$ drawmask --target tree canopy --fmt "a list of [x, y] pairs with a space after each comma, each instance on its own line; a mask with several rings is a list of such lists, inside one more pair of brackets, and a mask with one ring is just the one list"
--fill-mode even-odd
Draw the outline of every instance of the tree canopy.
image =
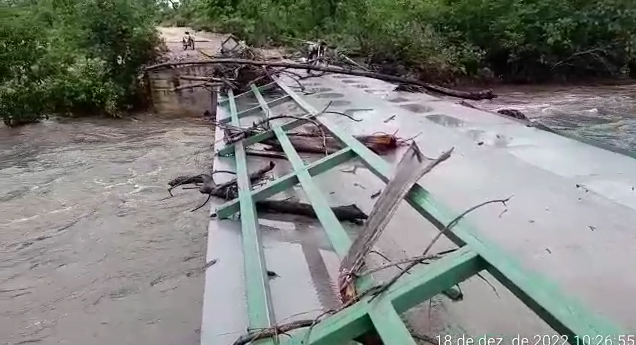
[[636, 2], [631, 0], [349, 0], [184, 0], [164, 12], [164, 18], [172, 23], [235, 33], [253, 44], [280, 43], [292, 38], [314, 39], [319, 37], [358, 53], [398, 62], [430, 79], [447, 76], [476, 76], [485, 68], [507, 81], [528, 81], [533, 82], [581, 77], [615, 77], [636, 73]]
[[6, 124], [12, 126], [35, 121], [46, 114], [78, 115], [101, 113], [116, 116], [122, 110], [128, 109], [139, 103], [141, 94], [138, 79], [142, 66], [155, 60], [157, 56], [156, 48], [160, 42], [154, 26], [154, 22], [157, 8], [154, 2], [146, 0], [86, 0], [79, 2], [68, 0], [14, 0], [0, 2], [0, 115]]

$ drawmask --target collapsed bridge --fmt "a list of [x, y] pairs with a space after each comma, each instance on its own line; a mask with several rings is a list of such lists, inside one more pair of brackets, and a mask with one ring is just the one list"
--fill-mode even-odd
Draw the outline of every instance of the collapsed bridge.
[[[573, 344], [577, 338], [625, 334], [619, 328], [595, 317], [589, 308], [618, 320], [623, 326], [636, 324], [618, 296], [628, 294], [614, 284], [604, 284], [617, 295], [611, 298], [593, 292], [595, 278], [587, 277], [588, 284], [580, 284], [590, 266], [584, 264], [597, 254], [583, 248], [598, 244], [589, 231], [589, 222], [612, 224], [611, 232], [600, 236], [629, 239], [622, 225], [607, 219], [615, 217], [636, 218], [635, 209], [622, 207], [627, 201], [598, 186], [617, 166], [636, 171], [633, 160], [527, 126], [514, 120], [444, 102], [432, 96], [396, 94], [389, 84], [362, 78], [321, 77], [305, 83], [306, 98], [291, 89], [297, 83], [284, 76], [267, 75], [273, 80], [235, 97], [232, 87], [217, 100], [218, 108], [211, 109], [217, 140], [215, 170], [233, 172], [214, 176], [226, 197], [214, 198], [208, 241], [208, 262], [202, 331], [203, 344], [246, 344], [253, 341], [316, 344], [335, 344], [355, 340], [361, 343], [413, 344], [423, 339], [434, 342], [436, 335], [469, 332], [476, 335], [488, 332], [512, 336], [518, 324], [525, 326], [515, 334], [560, 334]], [[412, 140], [381, 157], [357, 137], [396, 131]], [[259, 201], [300, 202], [311, 205], [311, 212], [302, 216], [259, 211]], [[333, 207], [354, 204], [369, 217], [361, 226], [342, 221]], [[293, 139], [303, 135], [315, 139], [324, 153], [303, 154]], [[273, 139], [279, 156], [252, 155], [253, 147]], [[574, 185], [581, 178], [594, 187], [598, 197], [583, 199]], [[635, 283], [608, 270], [595, 270], [595, 277], [605, 276], [633, 288]], [[591, 307], [582, 308], [567, 295], [587, 296]], [[604, 241], [604, 254], [623, 258], [632, 254], [606, 251], [613, 245]], [[477, 211], [472, 208], [485, 202], [504, 204]], [[484, 233], [467, 227], [466, 222], [477, 223]], [[253, 179], [253, 173], [265, 167], [272, 168]], [[592, 165], [596, 176], [583, 174]], [[452, 209], [471, 210], [470, 214], [448, 211]], [[274, 174], [273, 180], [263, 180], [264, 174]], [[588, 166], [573, 162], [575, 158], [583, 159]], [[568, 290], [554, 287], [554, 279]], [[229, 219], [240, 211], [240, 221]], [[578, 242], [579, 250], [566, 249]], [[326, 141], [335, 143], [330, 151]], [[353, 169], [337, 169], [346, 164]], [[535, 274], [540, 270], [548, 279]]]

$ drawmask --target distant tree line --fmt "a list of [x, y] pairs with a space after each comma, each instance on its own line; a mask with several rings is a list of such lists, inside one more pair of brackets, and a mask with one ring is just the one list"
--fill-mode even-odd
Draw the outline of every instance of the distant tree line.
[[289, 38], [323, 39], [373, 60], [399, 64], [426, 79], [443, 79], [489, 75], [511, 82], [536, 82], [585, 78], [616, 78], [636, 75], [636, 1], [630, 0], [338, 0], [183, 0], [162, 12], [164, 22], [177, 25], [190, 25], [202, 29], [231, 32], [257, 45], [288, 42]]

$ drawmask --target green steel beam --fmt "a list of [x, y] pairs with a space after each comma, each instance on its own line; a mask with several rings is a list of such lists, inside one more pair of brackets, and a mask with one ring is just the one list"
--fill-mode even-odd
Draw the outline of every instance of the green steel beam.
[[[277, 87], [277, 84], [274, 82], [267, 84], [259, 87], [259, 90], [262, 91], [270, 90], [271, 89]], [[252, 93], [252, 91], [250, 90], [235, 96], [234, 98], [235, 100], [242, 97]], [[225, 103], [229, 100], [229, 97], [217, 101], [220, 106]]]
[[295, 333], [293, 337], [280, 342], [281, 345], [336, 345], [349, 344], [351, 340], [374, 328], [367, 311], [368, 307], [367, 303], [361, 301], [349, 307], [342, 311], [327, 317], [321, 322], [317, 323], [313, 328]]
[[[281, 126], [272, 126], [274, 132], [283, 150], [308, 198], [332, 245], [336, 253], [342, 258], [346, 253], [351, 245], [351, 241], [339, 220], [335, 216], [328, 203], [308, 172], [307, 168], [298, 154]], [[256, 87], [252, 84], [252, 89], [261, 107], [266, 115], [270, 113], [269, 107]]]
[[[467, 245], [484, 259], [489, 265], [488, 270], [505, 286], [541, 318], [560, 334], [570, 335], [569, 339], [574, 341], [574, 335], [596, 335], [621, 334], [618, 328], [608, 322], [597, 317], [571, 298], [566, 298], [556, 286], [539, 275], [532, 274], [522, 269], [520, 264], [495, 246], [476, 234], [476, 230], [465, 227], [461, 221], [452, 231], [446, 231], [445, 235], [459, 246]], [[355, 151], [369, 169], [385, 182], [388, 182], [393, 174], [391, 165], [371, 151], [356, 139], [327, 119], [319, 120], [333, 136]], [[451, 221], [455, 216], [424, 189], [416, 183], [405, 199], [421, 214], [438, 228], [443, 229], [445, 224]], [[317, 115], [317, 110], [310, 105], [286, 85], [275, 78], [275, 80], [282, 89], [291, 96], [298, 105], [310, 114]]]
[[[352, 243], [347, 233], [331, 209], [323, 195], [311, 177], [312, 176], [298, 154], [281, 126], [273, 126], [273, 130], [294, 171], [296, 178], [303, 188], [308, 198], [336, 253], [342, 258], [347, 252]], [[264, 113], [268, 115], [272, 113], [271, 112], [265, 100], [258, 90], [252, 84], [252, 89]], [[359, 279], [356, 283], [358, 290], [363, 290], [373, 285], [370, 279]], [[329, 156], [322, 158], [327, 160], [323, 162], [325, 170], [334, 166], [335, 161], [329, 160]], [[323, 165], [317, 165], [319, 168]]]
[[[239, 119], [244, 118], [251, 115], [259, 113], [261, 108], [260, 106], [256, 106], [242, 111], [237, 113]], [[288, 95], [286, 95], [268, 102], [269, 107], [273, 107], [282, 104], [290, 100], [292, 98]], [[221, 119], [218, 122], [222, 124], [229, 122], [232, 120], [228, 117]]]
[[401, 318], [389, 301], [382, 299], [370, 304], [368, 314], [372, 322], [375, 329], [382, 340], [383, 344], [410, 345], [417, 345], [417, 344], [410, 334], [410, 332]]
[[[391, 338], [398, 344], [414, 344], [407, 328], [400, 318], [399, 314], [458, 284], [483, 270], [486, 266], [484, 261], [467, 247], [463, 247], [452, 255], [446, 257], [440, 266], [435, 267], [427, 266], [414, 270], [412, 274], [401, 277], [399, 281], [370, 304], [369, 315], [375, 328], [386, 345]], [[405, 331], [409, 338], [403, 337]], [[430, 270], [434, 270], [432, 275]]]
[[[423, 302], [422, 296], [433, 296], [440, 292], [458, 284], [485, 269], [487, 266], [486, 262], [477, 254], [469, 248], [465, 246], [450, 255], [446, 256], [442, 265], [437, 266], [427, 265], [418, 269], [413, 271], [412, 274], [403, 276], [394, 286], [394, 288], [386, 291], [384, 297], [391, 301], [397, 312], [401, 313]], [[433, 274], [429, 273], [432, 270], [438, 270]]]
[[[293, 338], [281, 344], [290, 345], [326, 345], [343, 344], [371, 329], [375, 326], [386, 345], [392, 343], [387, 337], [396, 337], [397, 344], [411, 344], [400, 330], [394, 327], [399, 314], [431, 298], [451, 286], [456, 284], [477, 273], [482, 269], [485, 263], [473, 252], [466, 248], [462, 248], [457, 251], [448, 255], [441, 259], [430, 264], [413, 274], [404, 276], [382, 295], [371, 300], [371, 296], [364, 297], [362, 300], [315, 325], [309, 333], [308, 343], [304, 341], [307, 336], [307, 331], [298, 332]], [[394, 312], [390, 312], [391, 308], [390, 303], [395, 308]], [[385, 327], [378, 324], [386, 321]], [[402, 334], [392, 334], [396, 331]]]
[[[346, 162], [356, 157], [355, 153], [349, 148], [344, 148], [330, 155], [312, 163], [304, 168], [312, 176], [316, 176], [338, 165]], [[253, 191], [252, 192], [252, 199], [254, 202], [262, 200], [281, 192], [295, 185], [299, 182], [295, 171], [288, 174]], [[235, 199], [219, 206], [216, 210], [217, 217], [221, 219], [226, 218], [239, 211], [239, 201]]]
[[[246, 154], [242, 143], [236, 143], [236, 170], [241, 216], [242, 242], [244, 261], [246, 296], [250, 329], [260, 329], [269, 327], [273, 325], [273, 311], [271, 307], [271, 301], [269, 285], [263, 251], [260, 239], [259, 227], [254, 204], [251, 195], [251, 184], [249, 180]], [[234, 125], [239, 125], [239, 120], [236, 111], [236, 104], [231, 89], [228, 93], [230, 115]], [[262, 344], [275, 344], [271, 339], [262, 342]]]

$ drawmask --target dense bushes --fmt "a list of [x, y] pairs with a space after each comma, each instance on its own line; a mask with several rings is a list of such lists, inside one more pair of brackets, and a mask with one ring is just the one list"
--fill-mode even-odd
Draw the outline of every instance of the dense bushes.
[[629, 0], [543, 0], [524, 1], [503, 0], [463, 0], [454, 2], [445, 8], [440, 17], [445, 19], [436, 22], [436, 29], [445, 35], [452, 44], [469, 43], [481, 49], [485, 53], [482, 61], [502, 75], [523, 80], [559, 76], [618, 76], [635, 56], [636, 40], [636, 2]]
[[189, 24], [199, 28], [228, 31], [242, 36], [253, 44], [287, 41], [289, 37], [310, 39], [320, 37], [358, 52], [400, 61], [408, 68], [432, 79], [493, 74], [506, 80], [525, 81], [540, 81], [580, 77], [617, 77], [632, 72], [627, 68], [634, 65], [636, 50], [636, 1], [630, 0], [348, 0], [182, 0], [176, 10], [165, 12], [165, 18], [175, 24]]
[[541, 81], [582, 77], [609, 77], [636, 76], [636, 1], [630, 0], [263, 0], [187, 0], [160, 2], [151, 0], [0, 0], [0, 116], [9, 125], [35, 121], [45, 114], [88, 114], [101, 113], [114, 115], [135, 105], [140, 99], [138, 78], [141, 67], [156, 58], [159, 40], [153, 22], [159, 6], [164, 22], [180, 25], [192, 25], [196, 28], [235, 33], [256, 45], [294, 42], [293, 38], [314, 39], [319, 37], [346, 49], [377, 61], [393, 63], [399, 71], [410, 71], [430, 80], [451, 81], [458, 77], [497, 77], [510, 81]]
[[0, 1], [0, 51], [0, 115], [7, 125], [17, 125], [36, 121], [41, 117], [49, 114], [78, 115], [101, 113], [116, 116], [123, 110], [133, 107], [140, 99], [138, 76], [142, 66], [153, 61], [157, 57], [156, 48], [160, 42], [154, 27], [155, 2], [120, 0], [87, 0], [80, 2], [69, 0], [45, 0], [30, 2], [22, 1], [9, 5]]

